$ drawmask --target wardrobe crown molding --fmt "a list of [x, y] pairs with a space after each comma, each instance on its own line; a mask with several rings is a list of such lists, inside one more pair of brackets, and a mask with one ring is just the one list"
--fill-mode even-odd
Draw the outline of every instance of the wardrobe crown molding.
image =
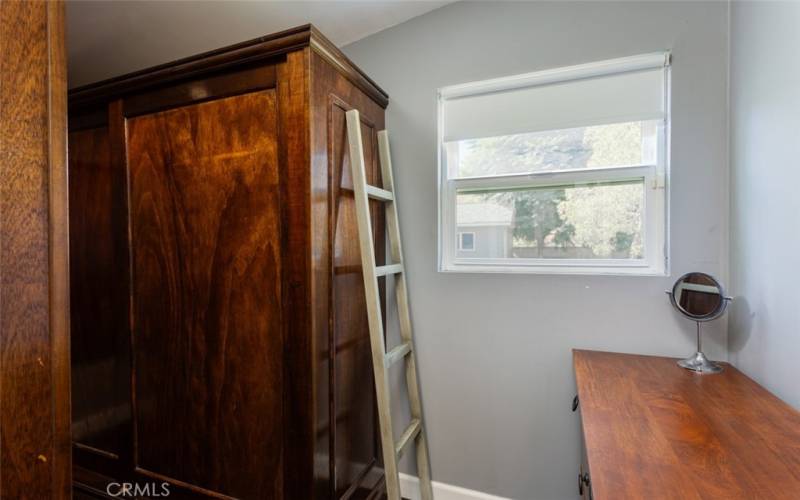
[[301, 26], [159, 65], [71, 89], [69, 93], [69, 104], [72, 109], [81, 108], [129, 94], [165, 85], [165, 83], [200, 77], [217, 71], [240, 67], [278, 57], [294, 51], [310, 48], [330, 62], [353, 84], [384, 108], [388, 105], [388, 94], [361, 70], [312, 24]]

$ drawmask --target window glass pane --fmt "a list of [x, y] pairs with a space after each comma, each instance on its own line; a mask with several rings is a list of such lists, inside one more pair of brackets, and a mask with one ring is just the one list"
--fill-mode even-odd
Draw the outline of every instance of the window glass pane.
[[475, 234], [471, 232], [463, 232], [459, 233], [460, 241], [460, 250], [474, 250], [474, 238]]
[[603, 125], [455, 141], [444, 144], [447, 154], [448, 174], [450, 178], [514, 174], [554, 170], [577, 169], [649, 164], [655, 164], [655, 139], [657, 127], [657, 121], [646, 121]]
[[457, 192], [456, 221], [456, 233], [475, 232], [473, 251], [456, 250], [456, 258], [617, 259], [643, 259], [643, 235], [644, 180], [544, 187]]

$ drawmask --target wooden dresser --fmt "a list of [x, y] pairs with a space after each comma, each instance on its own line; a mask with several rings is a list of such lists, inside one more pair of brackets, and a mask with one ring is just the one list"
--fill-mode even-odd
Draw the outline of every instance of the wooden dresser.
[[[380, 185], [377, 157], [377, 131], [383, 128], [387, 95], [312, 26], [305, 26], [72, 90], [69, 96], [69, 139], [71, 254], [73, 432], [76, 479], [83, 491], [104, 490], [103, 478], [170, 485], [171, 498], [324, 499], [364, 498], [377, 489], [381, 480], [369, 338], [346, 136], [345, 111], [360, 110], [369, 184]], [[373, 202], [376, 261], [383, 264], [385, 231], [382, 204]]]
[[581, 469], [583, 498], [599, 500], [644, 499], [761, 499], [768, 500], [800, 498], [800, 413], [728, 364], [722, 374], [701, 375], [679, 368], [671, 358], [576, 350], [573, 355], [585, 448]]

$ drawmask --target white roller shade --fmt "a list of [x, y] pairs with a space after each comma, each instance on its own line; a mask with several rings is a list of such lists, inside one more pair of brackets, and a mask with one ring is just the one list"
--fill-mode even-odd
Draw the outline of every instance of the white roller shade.
[[666, 115], [665, 102], [666, 69], [669, 58], [668, 54], [652, 54], [534, 73], [472, 84], [449, 87], [440, 90], [440, 98], [443, 138], [445, 142], [467, 139], [622, 122], [661, 119]]

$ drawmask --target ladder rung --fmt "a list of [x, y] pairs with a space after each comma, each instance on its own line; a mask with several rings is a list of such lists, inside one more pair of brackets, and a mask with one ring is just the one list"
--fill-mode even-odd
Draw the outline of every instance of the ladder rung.
[[420, 420], [414, 418], [401, 436], [396, 446], [395, 451], [397, 456], [399, 460], [403, 453], [404, 449], [419, 433], [421, 429]]
[[379, 276], [384, 276], [392, 274], [397, 274], [403, 272], [403, 268], [402, 264], [393, 264], [391, 265], [379, 266], [375, 268], [376, 270], [376, 276], [381, 277]]
[[385, 357], [385, 361], [387, 368], [391, 366], [399, 360], [408, 354], [411, 350], [411, 342], [406, 342], [399, 345], [392, 349]]
[[369, 198], [375, 199], [383, 201], [394, 201], [393, 193], [389, 191], [373, 186], [368, 185], [366, 187], [366, 191]]

